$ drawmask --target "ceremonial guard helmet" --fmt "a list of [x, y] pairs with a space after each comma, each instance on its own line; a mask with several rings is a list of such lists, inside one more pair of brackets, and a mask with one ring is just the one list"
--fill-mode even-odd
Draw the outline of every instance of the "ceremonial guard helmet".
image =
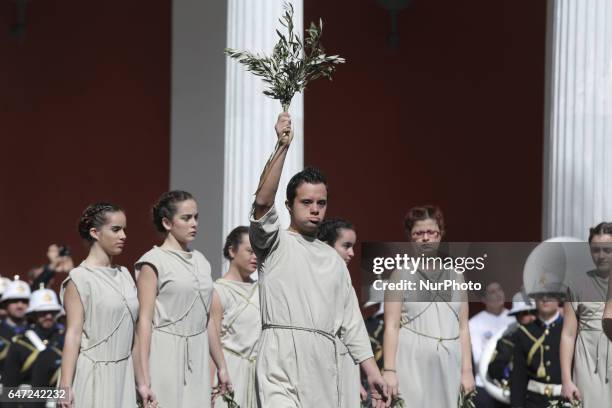
[[57, 296], [53, 290], [49, 289], [45, 289], [42, 283], [40, 289], [34, 291], [31, 295], [27, 313], [49, 311], [58, 312], [62, 309], [58, 301]]
[[10, 300], [16, 300], [21, 299], [28, 300], [30, 299], [31, 291], [29, 285], [25, 282], [19, 279], [19, 275], [15, 275], [14, 280], [9, 282], [6, 286], [1, 298], [0, 302], [4, 302]]

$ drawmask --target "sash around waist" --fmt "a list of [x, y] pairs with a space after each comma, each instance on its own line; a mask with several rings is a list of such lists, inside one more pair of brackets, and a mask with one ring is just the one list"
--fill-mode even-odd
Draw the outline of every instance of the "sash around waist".
[[292, 330], [308, 332], [315, 333], [323, 336], [331, 341], [335, 344], [336, 340], [336, 336], [333, 333], [327, 332], [323, 330], [300, 326], [290, 325], [274, 324], [266, 323], [262, 325], [262, 331], [269, 329], [277, 329]]
[[153, 327], [153, 330], [159, 332], [182, 338], [185, 338], [197, 336], [206, 332], [207, 330], [208, 329], [204, 328], [198, 331], [191, 333], [188, 334], [178, 333], [171, 330], [167, 330], [166, 328], [162, 327]]

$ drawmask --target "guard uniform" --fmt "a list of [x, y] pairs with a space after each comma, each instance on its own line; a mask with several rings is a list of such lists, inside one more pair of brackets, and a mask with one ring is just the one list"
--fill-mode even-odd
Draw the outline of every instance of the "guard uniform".
[[539, 319], [525, 326], [520, 325], [514, 335], [513, 367], [511, 377], [511, 407], [516, 408], [547, 408], [551, 402], [559, 400], [561, 393], [560, 344], [563, 319], [560, 315], [556, 320], [548, 325]]
[[[4, 383], [4, 365], [11, 346], [11, 342], [13, 337], [22, 333], [27, 329], [27, 325], [25, 321], [20, 325], [14, 325], [7, 322], [8, 317], [0, 323], [0, 372], [2, 376], [0, 383]], [[30, 301], [29, 300], [31, 294], [29, 285], [25, 282], [20, 280], [17, 274], [12, 281], [5, 278], [1, 278], [0, 285], [4, 288], [0, 302], [5, 307], [7, 302], [18, 300]]]
[[33, 387], [56, 387], [59, 378], [62, 354], [64, 342], [64, 330], [60, 329], [56, 335], [50, 340], [45, 350], [41, 352], [32, 367], [31, 383]]
[[519, 325], [518, 323], [512, 323], [506, 330], [502, 336], [497, 342], [495, 351], [489, 364], [487, 372], [489, 377], [500, 385], [504, 389], [509, 389], [510, 377], [512, 369], [513, 358], [514, 352], [515, 338]]
[[33, 326], [27, 331], [13, 337], [11, 346], [5, 361], [3, 383], [4, 387], [17, 387], [22, 384], [32, 384], [32, 369], [40, 354], [52, 345], [63, 344], [63, 337], [64, 331], [59, 325], [55, 325], [52, 329], [46, 330], [38, 326]]
[[[51, 366], [57, 371], [57, 354], [55, 350], [59, 351], [59, 359], [61, 363], [61, 348], [63, 347], [64, 327], [54, 322], [49, 314], [57, 316], [61, 309], [55, 293], [41, 285], [40, 289], [32, 293], [30, 297], [27, 312], [36, 322], [23, 332], [12, 337], [10, 348], [7, 354], [3, 372], [3, 387], [10, 387], [32, 386], [41, 387], [56, 386], [57, 376], [54, 384], [48, 380], [36, 379], [35, 373], [47, 366], [43, 362], [51, 356], [52, 360]], [[10, 403], [10, 407], [21, 407], [25, 408], [44, 407], [46, 402], [23, 401], [18, 403]]]

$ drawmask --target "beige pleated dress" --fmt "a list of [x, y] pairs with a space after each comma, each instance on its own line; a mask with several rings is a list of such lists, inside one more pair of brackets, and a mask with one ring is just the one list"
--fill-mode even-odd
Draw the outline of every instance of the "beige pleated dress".
[[136, 391], [133, 364], [131, 354], [135, 324], [138, 314], [138, 302], [135, 284], [127, 269], [123, 267], [89, 267], [83, 263], [71, 271], [62, 284], [60, 296], [63, 302], [65, 288], [68, 282], [72, 281], [76, 287], [85, 312], [81, 342], [73, 384], [75, 408], [105, 408], [109, 407], [126, 408], [136, 407]]
[[[223, 309], [223, 313], [220, 336], [226, 362], [234, 390], [234, 399], [241, 408], [256, 408], [257, 402], [255, 384], [255, 372], [257, 352], [261, 330], [258, 283], [238, 282], [221, 278], [215, 282], [214, 287], [218, 295]], [[218, 397], [214, 406], [224, 407], [227, 405]]]
[[345, 263], [332, 247], [318, 240], [289, 231], [281, 230], [276, 211], [273, 207], [257, 221], [251, 218], [250, 241], [258, 257], [260, 301], [263, 329], [256, 370], [259, 404], [261, 408], [314, 407], [344, 407], [341, 400], [340, 349], [338, 335], [342, 333], [344, 343], [358, 363], [373, 356], [368, 336]]
[[607, 295], [608, 279], [604, 279], [598, 276], [595, 271], [590, 271], [579, 278], [573, 278], [569, 288], [571, 304], [578, 320], [578, 331], [575, 345], [573, 375], [573, 380], [580, 392], [583, 399], [583, 408], [589, 408], [612, 407], [612, 343], [603, 332], [602, 325], [603, 312]]
[[143, 263], [150, 265], [157, 271], [158, 289], [153, 320], [153, 331], [151, 340], [150, 365], [151, 387], [157, 398], [160, 408], [195, 408], [210, 407], [211, 395], [209, 365], [209, 346], [207, 331], [212, 290], [212, 284], [210, 264], [202, 254], [195, 250], [188, 252], [154, 247], [138, 260], [135, 267], [138, 272]]
[[[461, 350], [459, 336], [459, 314], [462, 296], [458, 292], [426, 291], [415, 293], [407, 292], [402, 307], [396, 361], [399, 394], [409, 407], [438, 407], [451, 408], [457, 406], [461, 381]], [[405, 280], [441, 281], [448, 279], [463, 282], [463, 277], [450, 270], [427, 272], [419, 271], [413, 275], [402, 274]]]

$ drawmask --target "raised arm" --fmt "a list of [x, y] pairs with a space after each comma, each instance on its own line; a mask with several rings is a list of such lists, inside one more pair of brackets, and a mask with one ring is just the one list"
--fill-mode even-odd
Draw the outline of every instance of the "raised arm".
[[143, 264], [137, 272], [137, 279], [138, 299], [140, 304], [138, 321], [136, 331], [134, 367], [137, 389], [144, 406], [149, 406], [148, 404], [156, 406], [157, 402], [154, 394], [151, 389], [151, 384], [149, 364], [152, 330], [153, 315], [157, 293], [157, 275], [155, 270], [149, 264]]
[[291, 125], [291, 118], [288, 112], [284, 112], [279, 115], [275, 128], [278, 139], [274, 152], [266, 164], [260, 177], [259, 185], [255, 194], [254, 211], [255, 219], [259, 219], [273, 206], [287, 152], [293, 137], [293, 131]]
[[66, 312], [67, 322], [64, 347], [62, 352], [61, 371], [61, 376], [60, 388], [68, 388], [69, 401], [63, 401], [59, 403], [59, 407], [66, 408], [72, 407], [74, 403], [74, 395], [71, 388], [76, 368], [76, 364], [79, 353], [84, 320], [84, 309], [79, 296], [76, 286], [71, 280], [67, 282], [64, 294], [64, 307]]

